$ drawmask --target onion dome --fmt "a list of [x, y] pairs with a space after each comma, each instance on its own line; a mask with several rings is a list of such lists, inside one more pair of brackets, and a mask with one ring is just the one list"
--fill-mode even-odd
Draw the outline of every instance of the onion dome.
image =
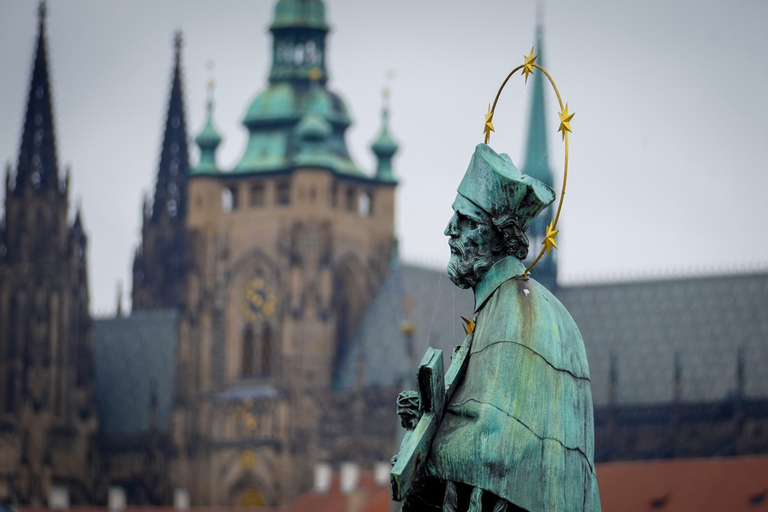
[[377, 163], [376, 180], [388, 183], [398, 183], [393, 173], [391, 160], [395, 153], [398, 151], [399, 147], [389, 134], [388, 127], [389, 108], [386, 102], [388, 95], [386, 90], [384, 96], [385, 100], [385, 104], [382, 110], [382, 127], [380, 135], [372, 145], [371, 148], [377, 158]]
[[195, 142], [200, 149], [200, 158], [197, 166], [192, 169], [191, 174], [197, 174], [218, 173], [215, 151], [223, 139], [214, 126], [213, 121], [213, 109], [212, 86], [209, 86], [210, 95], [207, 106], [207, 116], [206, 123], [203, 129], [195, 138]]

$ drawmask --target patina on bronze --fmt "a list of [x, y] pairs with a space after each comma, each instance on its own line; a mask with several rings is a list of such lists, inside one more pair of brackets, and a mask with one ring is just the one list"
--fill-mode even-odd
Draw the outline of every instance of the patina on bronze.
[[[457, 286], [475, 290], [475, 327], [456, 351], [443, 380], [439, 351], [429, 348], [418, 371], [419, 401], [408, 391], [400, 401], [398, 411], [406, 428], [410, 427], [392, 467], [392, 498], [403, 502], [403, 510], [488, 511], [571, 512], [601, 510], [593, 459], [593, 410], [586, 355], [580, 332], [567, 310], [546, 288], [527, 276], [521, 260], [527, 257], [528, 243], [525, 231], [536, 216], [556, 198], [551, 188], [519, 171], [506, 154], [498, 154], [485, 143], [477, 147], [453, 203], [454, 214], [445, 230], [452, 251], [447, 273]], [[444, 390], [444, 396], [436, 397], [437, 389]]]

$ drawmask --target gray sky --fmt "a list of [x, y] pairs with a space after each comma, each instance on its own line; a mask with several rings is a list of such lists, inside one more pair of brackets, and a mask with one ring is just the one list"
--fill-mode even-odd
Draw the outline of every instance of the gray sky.
[[[768, 215], [768, 167], [762, 154], [768, 135], [768, 103], [761, 97], [768, 79], [768, 46], [764, 33], [768, 3], [761, 0], [685, 1], [547, 0], [545, 12], [545, 63], [573, 113], [568, 189], [558, 235], [560, 275], [565, 283], [768, 268], [768, 233], [763, 224]], [[243, 154], [247, 133], [240, 123], [252, 99], [266, 86], [271, 38], [267, 31], [275, 1], [253, 0], [49, 0], [48, 38], [60, 165], [72, 164], [72, 201], [81, 200], [88, 234], [92, 310], [100, 315], [114, 310], [116, 283], [121, 279], [128, 297], [133, 253], [139, 241], [141, 197], [154, 186], [171, 77], [173, 31], [181, 27], [185, 36], [183, 58], [188, 125], [193, 136], [202, 128], [209, 60], [215, 62], [216, 124], [225, 138], [218, 155], [222, 168], [231, 168]], [[374, 162], [369, 146], [378, 133], [381, 91], [387, 70], [397, 70], [391, 85], [391, 132], [402, 148], [394, 161], [399, 187], [397, 224], [403, 259], [436, 266], [445, 264], [449, 255], [443, 233], [456, 187], [482, 134], [483, 116], [503, 78], [529, 52], [534, 36], [535, 7], [533, 1], [326, 0], [328, 22], [333, 26], [328, 45], [329, 87], [343, 96], [354, 120], [346, 141], [360, 167], [373, 172]], [[35, 38], [36, 0], [2, 0], [0, 8], [0, 160], [16, 163]], [[527, 89], [521, 79], [512, 79], [497, 109], [492, 146], [520, 164], [527, 113]], [[562, 143], [558, 135], [555, 97], [549, 94], [550, 162], [559, 183], [562, 171]]]

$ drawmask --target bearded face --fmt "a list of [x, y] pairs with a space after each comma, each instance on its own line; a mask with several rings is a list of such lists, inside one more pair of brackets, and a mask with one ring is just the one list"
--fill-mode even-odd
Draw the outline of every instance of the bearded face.
[[488, 215], [473, 204], [461, 196], [457, 196], [454, 206], [454, 214], [450, 220], [444, 234], [449, 237], [449, 243], [451, 254], [448, 266], [448, 274], [453, 283], [460, 288], [474, 288], [497, 259], [492, 249], [494, 245], [494, 232]]

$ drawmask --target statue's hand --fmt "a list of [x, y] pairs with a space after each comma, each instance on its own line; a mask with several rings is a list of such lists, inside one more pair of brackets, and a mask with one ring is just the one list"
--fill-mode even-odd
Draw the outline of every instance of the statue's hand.
[[399, 393], [397, 400], [397, 413], [400, 417], [403, 428], [410, 430], [414, 430], [421, 416], [420, 403], [418, 392], [410, 390]]

